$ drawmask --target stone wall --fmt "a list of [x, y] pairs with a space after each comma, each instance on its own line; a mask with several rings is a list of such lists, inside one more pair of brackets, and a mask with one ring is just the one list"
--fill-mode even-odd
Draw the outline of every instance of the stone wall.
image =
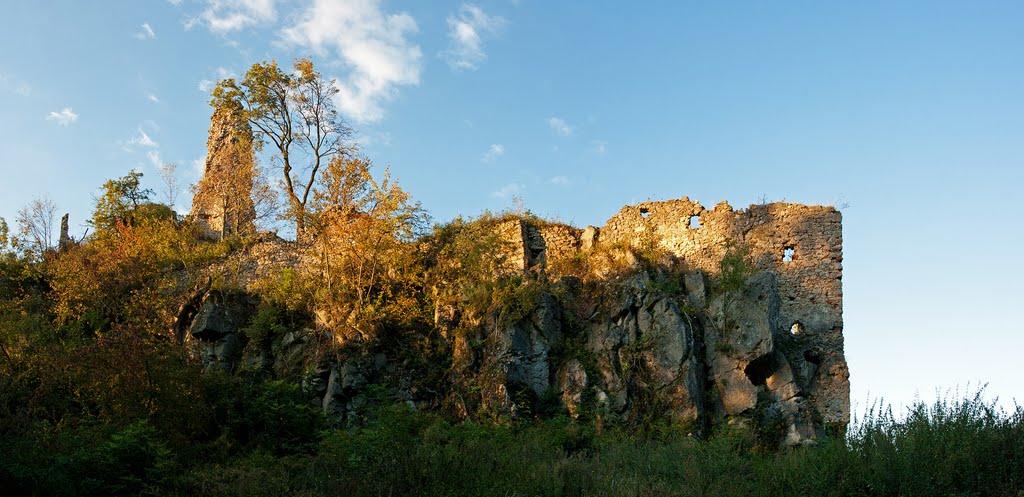
[[845, 424], [849, 419], [849, 375], [843, 351], [842, 290], [842, 240], [841, 213], [832, 207], [785, 203], [755, 204], [744, 210], [734, 210], [725, 201], [709, 210], [685, 197], [678, 200], [643, 203], [625, 207], [598, 230], [598, 246], [608, 246], [620, 243], [634, 245], [651, 232], [662, 248], [682, 259], [689, 268], [714, 276], [718, 274], [720, 262], [731, 244], [749, 250], [749, 258], [756, 269], [773, 271], [776, 275], [781, 299], [781, 330], [775, 330], [777, 339], [791, 364], [806, 377], [814, 404], [826, 423]]
[[558, 277], [560, 265], [593, 251], [618, 247], [641, 247], [652, 242], [682, 262], [688, 274], [702, 273], [714, 280], [720, 270], [720, 262], [730, 247], [745, 249], [754, 270], [774, 272], [781, 304], [777, 329], [772, 331], [778, 350], [785, 355], [815, 411], [826, 425], [845, 425], [849, 420], [849, 374], [843, 352], [842, 290], [842, 242], [841, 213], [832, 207], [784, 203], [760, 204], [736, 211], [724, 201], [710, 210], [685, 197], [680, 199], [625, 206], [600, 228], [590, 227], [583, 230], [545, 222], [539, 227], [520, 219], [501, 223], [499, 232], [510, 244], [512, 267], [519, 271], [547, 271], [550, 277]]

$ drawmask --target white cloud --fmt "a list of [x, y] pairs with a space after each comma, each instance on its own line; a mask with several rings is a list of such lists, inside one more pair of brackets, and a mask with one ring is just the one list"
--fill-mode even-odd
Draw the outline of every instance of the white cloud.
[[136, 131], [138, 131], [138, 135], [127, 142], [126, 144], [132, 146], [136, 146], [146, 148], [159, 148], [159, 144], [154, 141], [147, 133], [140, 128]]
[[182, 0], [168, 0], [168, 4], [169, 3], [174, 6], [180, 6], [180, 5], [182, 2]]
[[32, 87], [27, 82], [21, 81], [10, 74], [0, 73], [0, 90], [9, 91], [21, 96], [28, 97], [32, 92]]
[[198, 82], [197, 90], [207, 93], [211, 91], [216, 85], [219, 80], [235, 77], [235, 74], [230, 70], [223, 67], [217, 67], [215, 71], [216, 73], [216, 79], [203, 79]]
[[375, 130], [372, 129], [367, 131], [360, 131], [355, 138], [359, 144], [365, 147], [373, 147], [377, 146], [388, 147], [392, 146], [394, 139], [391, 133], [377, 129]]
[[144, 22], [141, 26], [142, 30], [134, 35], [133, 36], [137, 39], [143, 40], [154, 39], [156, 36], [154, 31], [148, 22]]
[[564, 119], [557, 117], [551, 117], [546, 121], [553, 131], [562, 136], [569, 136], [573, 134], [573, 129]]
[[482, 159], [485, 162], [490, 162], [496, 159], [501, 156], [505, 154], [505, 147], [501, 144], [492, 144], [484, 155]]
[[153, 93], [151, 92], [147, 92], [145, 96], [146, 96], [147, 100], [154, 103], [159, 103], [160, 101], [158, 97]]
[[408, 13], [386, 13], [381, 10], [380, 0], [314, 0], [295, 25], [282, 30], [282, 39], [288, 45], [310, 50], [322, 55], [332, 52], [350, 72], [347, 78], [338, 81], [337, 105], [346, 116], [358, 121], [366, 122], [377, 121], [383, 117], [382, 104], [395, 96], [400, 85], [419, 85], [422, 53], [419, 47], [406, 38], [419, 30], [415, 21]]
[[563, 175], [558, 175], [560, 176], [555, 176], [550, 179], [550, 183], [556, 185], [563, 186], [567, 186], [570, 182], [569, 178]]
[[275, 7], [275, 0], [205, 0], [206, 7], [198, 17], [189, 20], [186, 24], [186, 30], [199, 23], [206, 25], [213, 32], [222, 34], [248, 27], [274, 23], [277, 19], [277, 13]]
[[480, 7], [470, 4], [463, 4], [456, 15], [447, 17], [449, 44], [449, 48], [439, 55], [454, 69], [465, 70], [474, 70], [487, 58], [482, 45], [483, 37], [495, 34], [505, 22], [503, 18], [486, 14]]
[[591, 149], [595, 154], [604, 156], [607, 152], [607, 142], [600, 140], [595, 140], [591, 142]]
[[498, 190], [491, 193], [490, 196], [494, 198], [505, 198], [510, 197], [522, 192], [525, 188], [523, 184], [517, 183], [510, 183], [503, 186]]
[[68, 126], [77, 121], [79, 115], [73, 111], [70, 107], [66, 107], [59, 111], [50, 112], [46, 118], [48, 120], [56, 121], [60, 126]]
[[205, 166], [207, 155], [202, 156], [202, 157], [195, 159], [191, 162], [194, 171], [197, 177], [201, 178], [205, 171]]
[[158, 150], [152, 150], [147, 152], [147, 156], [151, 163], [155, 168], [159, 170], [163, 165], [163, 163]]

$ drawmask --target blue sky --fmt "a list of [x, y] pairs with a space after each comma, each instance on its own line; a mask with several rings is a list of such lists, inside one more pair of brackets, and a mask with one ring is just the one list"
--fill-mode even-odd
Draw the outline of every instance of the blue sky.
[[344, 92], [339, 106], [358, 133], [364, 152], [380, 166], [389, 165], [401, 182], [438, 220], [510, 206], [514, 194], [535, 212], [579, 225], [600, 224], [626, 203], [688, 196], [710, 206], [725, 199], [738, 208], [763, 199], [842, 206], [844, 218], [845, 335], [855, 405], [881, 397], [897, 405], [987, 381], [989, 395], [1024, 402], [1024, 382], [1018, 381], [1024, 332], [1021, 316], [1024, 236], [1016, 198], [1024, 181], [1024, 2], [866, 1], [616, 2], [315, 0], [146, 0], [90, 2], [64, 0], [5, 4], [0, 35], [0, 215], [9, 220], [34, 196], [47, 193], [78, 224], [88, 216], [98, 185], [138, 167], [156, 188], [156, 163], [174, 162], [184, 182], [197, 181], [209, 123], [208, 88], [214, 80], [243, 73], [252, 62], [311, 56], [323, 74], [337, 78]]

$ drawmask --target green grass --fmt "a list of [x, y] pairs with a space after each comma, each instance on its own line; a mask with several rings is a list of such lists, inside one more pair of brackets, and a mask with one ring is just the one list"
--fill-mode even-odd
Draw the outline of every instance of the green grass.
[[[274, 475], [268, 485], [298, 495], [378, 496], [382, 495], [625, 496], [1020, 496], [1024, 487], [1024, 417], [1021, 408], [1012, 413], [1000, 412], [978, 396], [962, 400], [914, 406], [901, 421], [887, 414], [870, 416], [844, 440], [827, 440], [815, 447], [776, 454], [758, 454], [750, 451], [750, 441], [741, 435], [727, 435], [705, 442], [669, 435], [651, 439], [620, 432], [598, 434], [592, 429], [561, 419], [510, 428], [490, 428], [472, 424], [452, 425], [430, 415], [419, 415], [400, 410], [386, 410], [375, 423], [363, 429], [328, 432], [311, 456], [283, 461], [262, 455], [231, 461], [217, 469], [205, 468], [186, 476], [190, 492], [212, 487], [204, 483], [215, 477], [220, 491], [204, 495], [244, 495], [253, 478]], [[224, 475], [237, 475], [237, 487], [224, 480]]]
[[[66, 453], [35, 460], [37, 467], [17, 463], [19, 456], [0, 462], [0, 488], [7, 495], [31, 494], [178, 495], [304, 495], [385, 496], [389, 495], [470, 496], [997, 496], [1024, 496], [1024, 409], [1006, 412], [983, 400], [980, 393], [970, 398], [915, 405], [898, 418], [883, 410], [873, 410], [842, 440], [826, 440], [814, 447], [774, 454], [752, 452], [752, 440], [740, 433], [725, 434], [704, 442], [670, 432], [644, 436], [622, 431], [596, 432], [594, 428], [560, 418], [505, 427], [450, 423], [433, 414], [413, 413], [401, 406], [384, 409], [364, 428], [323, 431], [310, 445], [282, 450], [271, 442], [242, 445], [199, 460], [183, 460], [168, 452], [170, 445], [149, 424], [134, 424], [120, 430], [91, 430], [77, 442], [68, 432], [59, 438]], [[7, 440], [4, 449], [30, 449], [32, 442]], [[26, 478], [65, 484], [34, 488]], [[257, 401], [252, 408], [266, 407]]]

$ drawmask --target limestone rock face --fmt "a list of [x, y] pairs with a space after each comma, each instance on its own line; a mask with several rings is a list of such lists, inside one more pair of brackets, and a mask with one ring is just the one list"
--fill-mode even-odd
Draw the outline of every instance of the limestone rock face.
[[561, 370], [559, 376], [559, 387], [562, 393], [562, 400], [570, 414], [574, 418], [578, 417], [584, 393], [588, 386], [588, 377], [582, 363], [576, 359], [570, 359]]
[[204, 172], [194, 197], [190, 217], [196, 220], [205, 228], [206, 236], [212, 239], [220, 239], [227, 235], [253, 233], [256, 213], [252, 197], [255, 161], [252, 130], [239, 109], [216, 108], [211, 118]]
[[596, 364], [599, 374], [595, 384], [607, 401], [606, 408], [612, 413], [625, 416], [641, 416], [652, 406], [644, 404], [652, 391], [663, 395], [668, 399], [666, 413], [673, 419], [683, 421], [697, 421], [702, 409], [703, 380], [692, 327], [676, 302], [664, 295], [648, 291], [649, 277], [642, 272], [623, 282], [624, 290], [612, 299], [609, 314], [594, 317], [588, 330], [587, 346]]
[[[421, 345], [399, 344], [384, 324], [351, 322], [351, 308], [317, 309], [317, 323], [264, 344], [248, 343], [238, 331], [246, 325], [245, 306], [213, 293], [202, 301], [188, 327], [188, 339], [198, 343], [204, 362], [228, 369], [242, 367], [280, 378], [299, 378], [312, 401], [341, 423], [356, 424], [370, 404], [384, 399], [418, 409], [441, 409], [464, 419], [500, 421], [565, 412], [576, 419], [639, 424], [654, 419], [676, 423], [699, 435], [718, 425], [732, 424], [772, 430], [772, 440], [780, 446], [811, 445], [829, 430], [841, 432], [849, 420], [849, 374], [843, 353], [841, 217], [833, 208], [773, 203], [736, 211], [723, 202], [710, 211], [685, 199], [626, 206], [602, 227], [581, 229], [533, 220], [500, 218], [490, 228], [505, 241], [491, 282], [516, 295], [500, 309], [476, 310], [462, 287], [454, 288], [452, 282], [431, 281], [422, 298], [433, 301], [432, 321], [413, 334], [434, 354], [428, 359], [411, 353]], [[726, 285], [721, 273], [723, 255], [736, 246], [743, 246], [746, 281]], [[302, 267], [299, 258], [276, 257], [273, 264], [250, 264], [256, 274], [275, 264]], [[325, 331], [340, 323], [354, 332], [343, 340]]]
[[478, 381], [484, 394], [482, 400], [484, 408], [498, 415], [515, 417], [527, 399], [537, 399], [545, 395], [551, 386], [554, 372], [549, 361], [549, 354], [553, 344], [562, 338], [562, 311], [559, 301], [549, 294], [542, 294], [539, 303], [528, 315], [514, 323], [502, 323], [502, 316], [495, 316], [485, 328], [486, 335]]
[[247, 295], [240, 293], [227, 293], [219, 291], [211, 291], [205, 295], [189, 328], [186, 339], [191, 346], [192, 353], [198, 357], [205, 368], [217, 368], [227, 371], [234, 370], [241, 356], [246, 340], [241, 330], [250, 322], [255, 309], [254, 301]]

